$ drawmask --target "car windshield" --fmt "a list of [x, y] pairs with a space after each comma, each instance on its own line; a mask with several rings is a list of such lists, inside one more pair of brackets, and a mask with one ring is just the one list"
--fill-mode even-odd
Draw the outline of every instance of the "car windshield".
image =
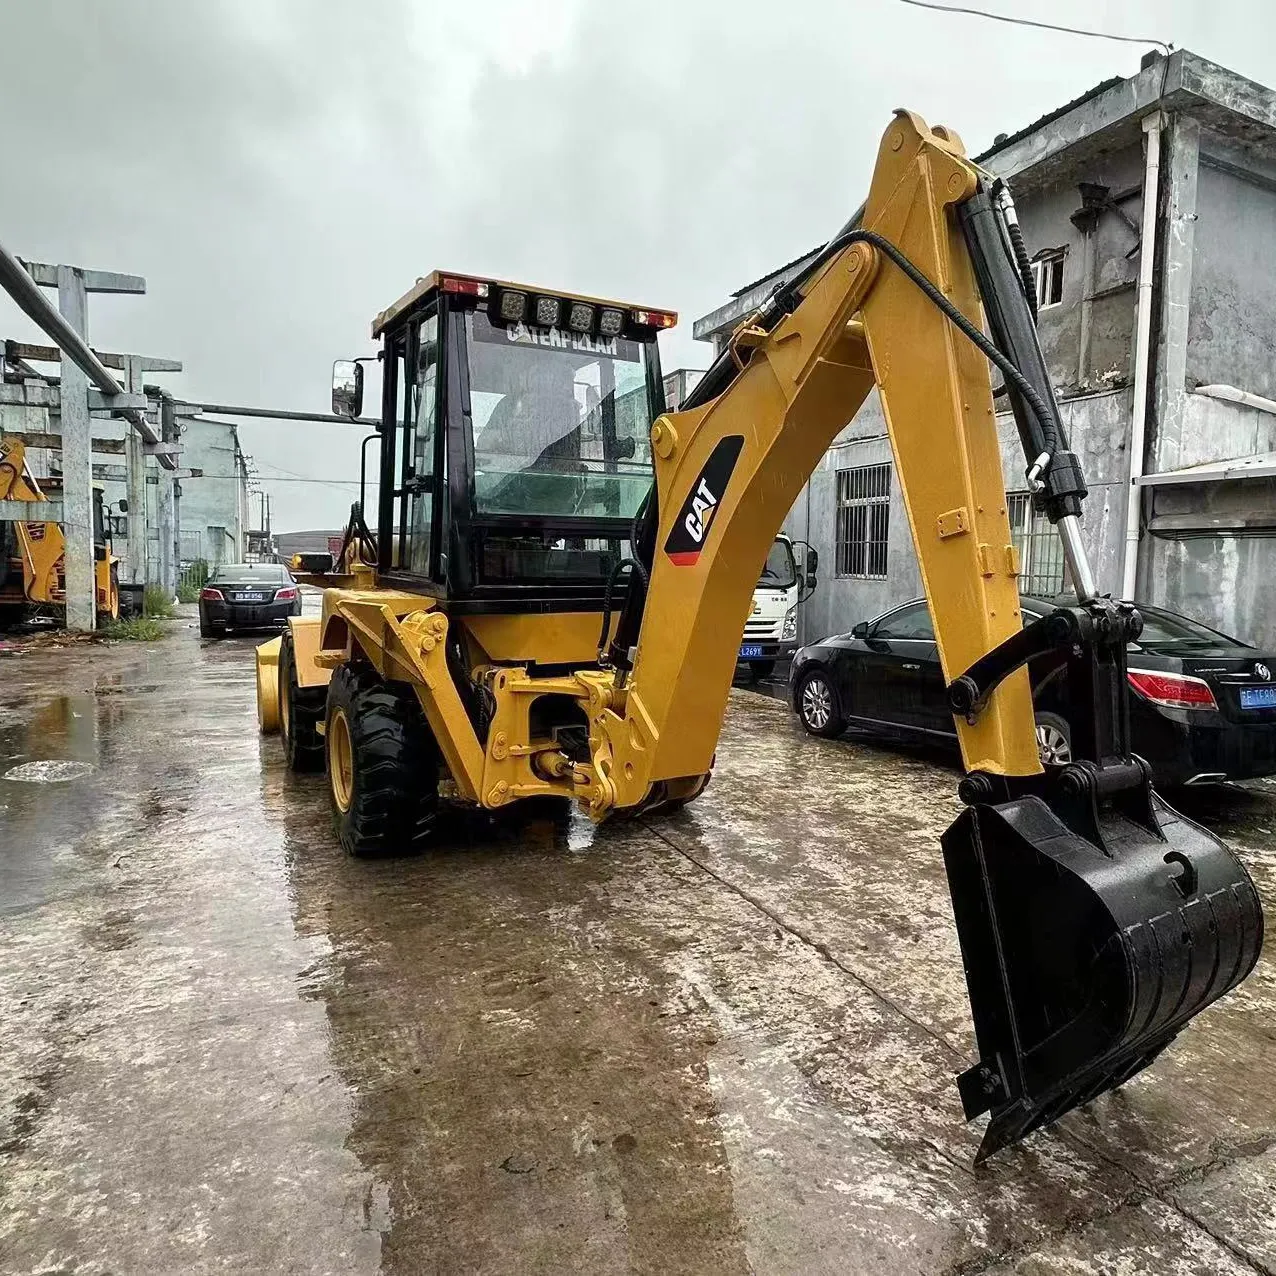
[[797, 583], [797, 571], [794, 557], [790, 543], [786, 540], [778, 539], [773, 542], [759, 579], [758, 586], [781, 590], [787, 590]]
[[259, 580], [263, 582], [278, 583], [288, 578], [286, 571], [279, 564], [253, 563], [251, 564], [224, 564], [217, 567], [211, 579], [225, 581]]
[[607, 338], [521, 324], [495, 326], [482, 310], [466, 316], [471, 409], [474, 440], [475, 495], [478, 513], [509, 513], [588, 518], [632, 518], [653, 482], [649, 436], [652, 421], [647, 381], [649, 344], [619, 337]]

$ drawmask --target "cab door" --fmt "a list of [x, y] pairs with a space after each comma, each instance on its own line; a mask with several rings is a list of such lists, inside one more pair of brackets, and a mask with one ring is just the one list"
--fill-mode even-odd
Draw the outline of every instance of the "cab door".
[[443, 460], [442, 436], [439, 427], [439, 321], [436, 307], [413, 319], [387, 343], [389, 356], [383, 412], [397, 420], [397, 473], [391, 472], [390, 523], [393, 541], [390, 570], [421, 580], [437, 582], [442, 579], [439, 554]]

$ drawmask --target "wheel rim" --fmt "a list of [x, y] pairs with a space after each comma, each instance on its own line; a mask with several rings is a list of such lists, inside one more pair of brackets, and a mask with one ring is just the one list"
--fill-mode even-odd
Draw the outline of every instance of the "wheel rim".
[[817, 729], [823, 729], [832, 717], [832, 702], [831, 691], [827, 683], [822, 678], [816, 677], [808, 680], [803, 690], [802, 701], [803, 716], [808, 725]]
[[1064, 734], [1055, 725], [1048, 723], [1037, 723], [1035, 731], [1040, 760], [1043, 765], [1065, 765], [1071, 761], [1070, 745]]
[[339, 810], [343, 813], [348, 811], [351, 803], [353, 786], [353, 753], [349, 724], [344, 710], [337, 708], [331, 715], [326, 731], [330, 780], [334, 800]]

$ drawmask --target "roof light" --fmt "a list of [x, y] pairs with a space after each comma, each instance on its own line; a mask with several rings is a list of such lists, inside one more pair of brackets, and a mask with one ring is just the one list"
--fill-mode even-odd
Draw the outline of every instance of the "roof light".
[[470, 279], [455, 277], [445, 276], [440, 279], [440, 289], [448, 293], [472, 295], [479, 297], [487, 297], [489, 292], [489, 286], [486, 282]]
[[527, 301], [527, 295], [523, 292], [507, 289], [501, 290], [498, 306], [499, 319], [506, 322], [520, 322], [524, 317]]
[[662, 329], [673, 327], [677, 318], [676, 313], [647, 310], [633, 310], [632, 315], [633, 321], [638, 325]]
[[547, 327], [553, 327], [558, 325], [560, 320], [561, 302], [555, 297], [538, 296], [535, 302], [535, 321], [538, 326]]
[[601, 335], [610, 337], [619, 335], [623, 328], [624, 322], [624, 315], [622, 311], [611, 308], [604, 308], [601, 312], [599, 326]]
[[1156, 704], [1175, 708], [1205, 710], [1217, 710], [1218, 706], [1211, 688], [1204, 680], [1191, 676], [1147, 670], [1131, 669], [1127, 671], [1128, 683], [1138, 694]]
[[568, 320], [568, 326], [571, 330], [579, 332], [588, 332], [593, 327], [594, 317], [594, 306], [581, 302], [571, 302]]

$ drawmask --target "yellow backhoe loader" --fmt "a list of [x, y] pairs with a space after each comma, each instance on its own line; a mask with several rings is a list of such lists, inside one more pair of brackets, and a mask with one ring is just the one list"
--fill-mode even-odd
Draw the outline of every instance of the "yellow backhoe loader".
[[[59, 523], [46, 521], [0, 521], [0, 627], [27, 618], [45, 616], [60, 622], [65, 620], [64, 536]], [[103, 515], [103, 493], [95, 486], [92, 500], [96, 606], [99, 623], [119, 616], [118, 560], [114, 555]], [[38, 480], [32, 475], [26, 461], [25, 446], [18, 438], [0, 436], [0, 500], [47, 502], [60, 480]]]
[[[675, 318], [665, 311], [457, 273], [434, 272], [374, 320], [382, 379], [380, 499], [375, 534], [356, 505], [340, 554], [298, 564], [325, 588], [320, 618], [299, 618], [257, 654], [261, 729], [280, 730], [289, 766], [326, 768], [338, 837], [352, 855], [394, 851], [428, 834], [441, 793], [490, 809], [542, 794], [575, 798], [594, 816], [687, 804], [708, 784], [742, 630], [762, 563], [785, 515], [826, 448], [875, 386], [881, 395], [964, 758], [963, 813], [941, 839], [981, 1057], [957, 1082], [968, 1119], [990, 1110], [981, 1158], [1122, 1082], [1149, 1063], [1195, 1014], [1246, 978], [1260, 954], [1263, 913], [1249, 876], [1230, 850], [1162, 802], [1129, 744], [1125, 650], [1142, 626], [1136, 609], [1097, 593], [1080, 535], [1084, 477], [1067, 441], [1035, 332], [1027, 257], [1006, 189], [968, 160], [958, 136], [900, 111], [885, 134], [864, 209], [742, 326], [679, 412], [664, 414], [655, 337]], [[999, 371], [1015, 414], [1034, 500], [1060, 533], [1077, 602], [1024, 626], [998, 446], [989, 363]], [[1025, 663], [1051, 654], [1066, 667], [1074, 761], [1042, 770]], [[336, 366], [333, 408], [357, 416], [363, 392], [359, 362]]]

